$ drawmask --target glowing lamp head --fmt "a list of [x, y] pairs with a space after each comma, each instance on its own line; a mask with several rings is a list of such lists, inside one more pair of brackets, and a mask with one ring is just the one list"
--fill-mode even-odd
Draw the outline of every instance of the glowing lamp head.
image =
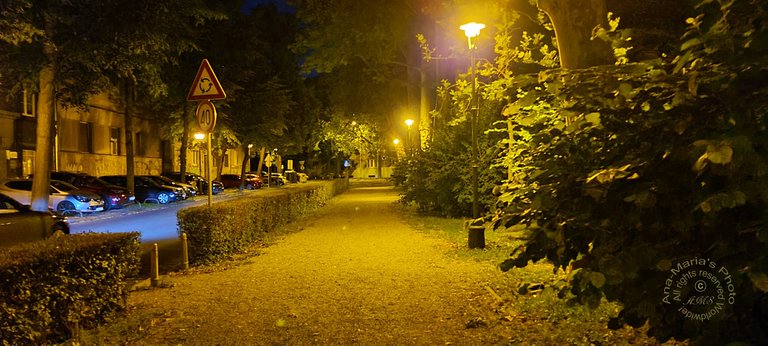
[[394, 139], [393, 141], [394, 145], [398, 145], [400, 142], [400, 140], [398, 139]]
[[405, 119], [405, 123], [409, 128], [413, 125], [414, 121], [414, 120], [411, 119], [407, 119], [406, 121]]
[[471, 22], [460, 26], [460, 29], [464, 31], [466, 37], [471, 38], [477, 37], [479, 34], [481, 29], [485, 28], [485, 25], [481, 23]]
[[205, 139], [205, 134], [203, 133], [196, 133], [195, 132], [194, 137], [197, 140], [201, 140]]
[[248, 144], [248, 146], [247, 146], [249, 149], [253, 147], [253, 144]]

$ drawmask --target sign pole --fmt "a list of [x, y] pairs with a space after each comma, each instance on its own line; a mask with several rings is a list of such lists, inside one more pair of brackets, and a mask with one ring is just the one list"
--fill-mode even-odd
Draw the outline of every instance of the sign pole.
[[216, 110], [211, 100], [219, 100], [226, 99], [226, 94], [220, 84], [207, 59], [203, 59], [187, 96], [187, 101], [200, 101], [195, 112], [200, 131], [207, 134], [207, 146], [208, 154], [206, 162], [208, 206], [211, 207], [212, 203], [212, 151], [211, 138], [217, 119]]
[[212, 203], [212, 171], [211, 173], [212, 167], [212, 152], [211, 137], [212, 133], [210, 131], [207, 136], [207, 149], [208, 151], [206, 167], [207, 172], [208, 184], [207, 188], [208, 202], [208, 207], [211, 207]]

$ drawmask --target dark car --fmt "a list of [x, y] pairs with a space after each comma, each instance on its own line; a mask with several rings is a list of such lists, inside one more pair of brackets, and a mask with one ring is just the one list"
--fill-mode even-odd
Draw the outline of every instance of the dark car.
[[162, 185], [178, 187], [183, 188], [186, 194], [186, 198], [193, 197], [198, 193], [196, 186], [191, 184], [178, 182], [174, 180], [164, 176], [158, 175], [145, 175], [144, 177], [153, 180], [157, 183]]
[[[234, 174], [223, 174], [219, 177], [225, 188], [240, 188], [241, 182], [240, 175]], [[249, 190], [262, 188], [262, 181], [260, 177], [256, 175], [252, 174], [245, 174], [245, 179], [243, 179], [243, 188]]]
[[41, 212], [33, 211], [28, 207], [21, 204], [4, 194], [0, 194], [0, 246], [9, 246], [25, 242], [43, 239], [59, 233], [68, 235], [70, 231], [68, 222], [66, 218], [50, 212]]
[[60, 171], [58, 172], [51, 172], [51, 179], [60, 180], [71, 184], [81, 189], [92, 192], [102, 197], [105, 210], [121, 208], [129, 204], [134, 203], [135, 197], [130, 191], [123, 187], [114, 185], [87, 174], [82, 173], [64, 172]]
[[[170, 186], [165, 186], [158, 184], [152, 180], [139, 176], [134, 176], [134, 192], [137, 199], [143, 202], [156, 202], [161, 204], [165, 204], [174, 201], [183, 199], [184, 189]], [[113, 175], [111, 176], [101, 176], [99, 178], [111, 184], [127, 187], [127, 176], [123, 175]]]
[[[188, 173], [187, 172], [185, 182], [196, 186], [199, 194], [207, 194], [207, 180], [201, 176], [193, 173]], [[214, 180], [212, 184], [212, 192], [214, 195], [219, 193], [224, 190], [224, 186], [222, 182]], [[176, 181], [181, 182], [181, 174], [178, 172], [165, 172], [167, 173], [162, 173], [162, 175]]]

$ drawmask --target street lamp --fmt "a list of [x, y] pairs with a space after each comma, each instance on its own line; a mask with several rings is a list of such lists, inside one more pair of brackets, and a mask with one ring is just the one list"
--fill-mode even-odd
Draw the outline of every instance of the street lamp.
[[248, 144], [247, 149], [248, 147], [248, 155], [247, 153], [248, 159], [248, 170], [249, 172], [252, 171], [251, 162], [251, 150], [253, 146], [253, 144]]
[[414, 122], [414, 120], [410, 119], [408, 119], [404, 121], [408, 128], [408, 138], [407, 142], [409, 153], [412, 157], [413, 152], [413, 148], [411, 134], [411, 128]]
[[479, 218], [478, 191], [478, 155], [477, 132], [477, 126], [479, 107], [479, 100], [477, 96], [477, 86], [475, 62], [475, 55], [477, 47], [472, 41], [473, 38], [478, 36], [481, 29], [485, 28], [485, 24], [471, 22], [460, 26], [460, 29], [464, 31], [466, 37], [467, 37], [471, 63], [472, 93], [472, 100], [474, 104], [474, 112], [472, 112], [471, 123], [472, 151], [472, 195], [473, 199], [472, 210], [473, 219]]
[[194, 139], [199, 140], [204, 140], [205, 138], [205, 134], [203, 133], [196, 133], [192, 136], [194, 136]]

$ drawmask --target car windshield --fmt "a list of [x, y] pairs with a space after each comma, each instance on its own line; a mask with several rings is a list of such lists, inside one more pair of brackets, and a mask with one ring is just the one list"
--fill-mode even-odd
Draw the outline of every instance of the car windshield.
[[71, 184], [61, 181], [55, 180], [51, 180], [51, 186], [60, 191], [65, 192], [69, 192], [77, 189], [77, 187]]
[[113, 185], [101, 179], [95, 177], [89, 176], [87, 176], [83, 178], [83, 179], [87, 186], [88, 185], [95, 185], [106, 186]]
[[166, 177], [160, 176], [151, 176], [152, 179], [156, 181], [162, 182], [168, 184], [174, 184], [175, 182], [173, 180]]

